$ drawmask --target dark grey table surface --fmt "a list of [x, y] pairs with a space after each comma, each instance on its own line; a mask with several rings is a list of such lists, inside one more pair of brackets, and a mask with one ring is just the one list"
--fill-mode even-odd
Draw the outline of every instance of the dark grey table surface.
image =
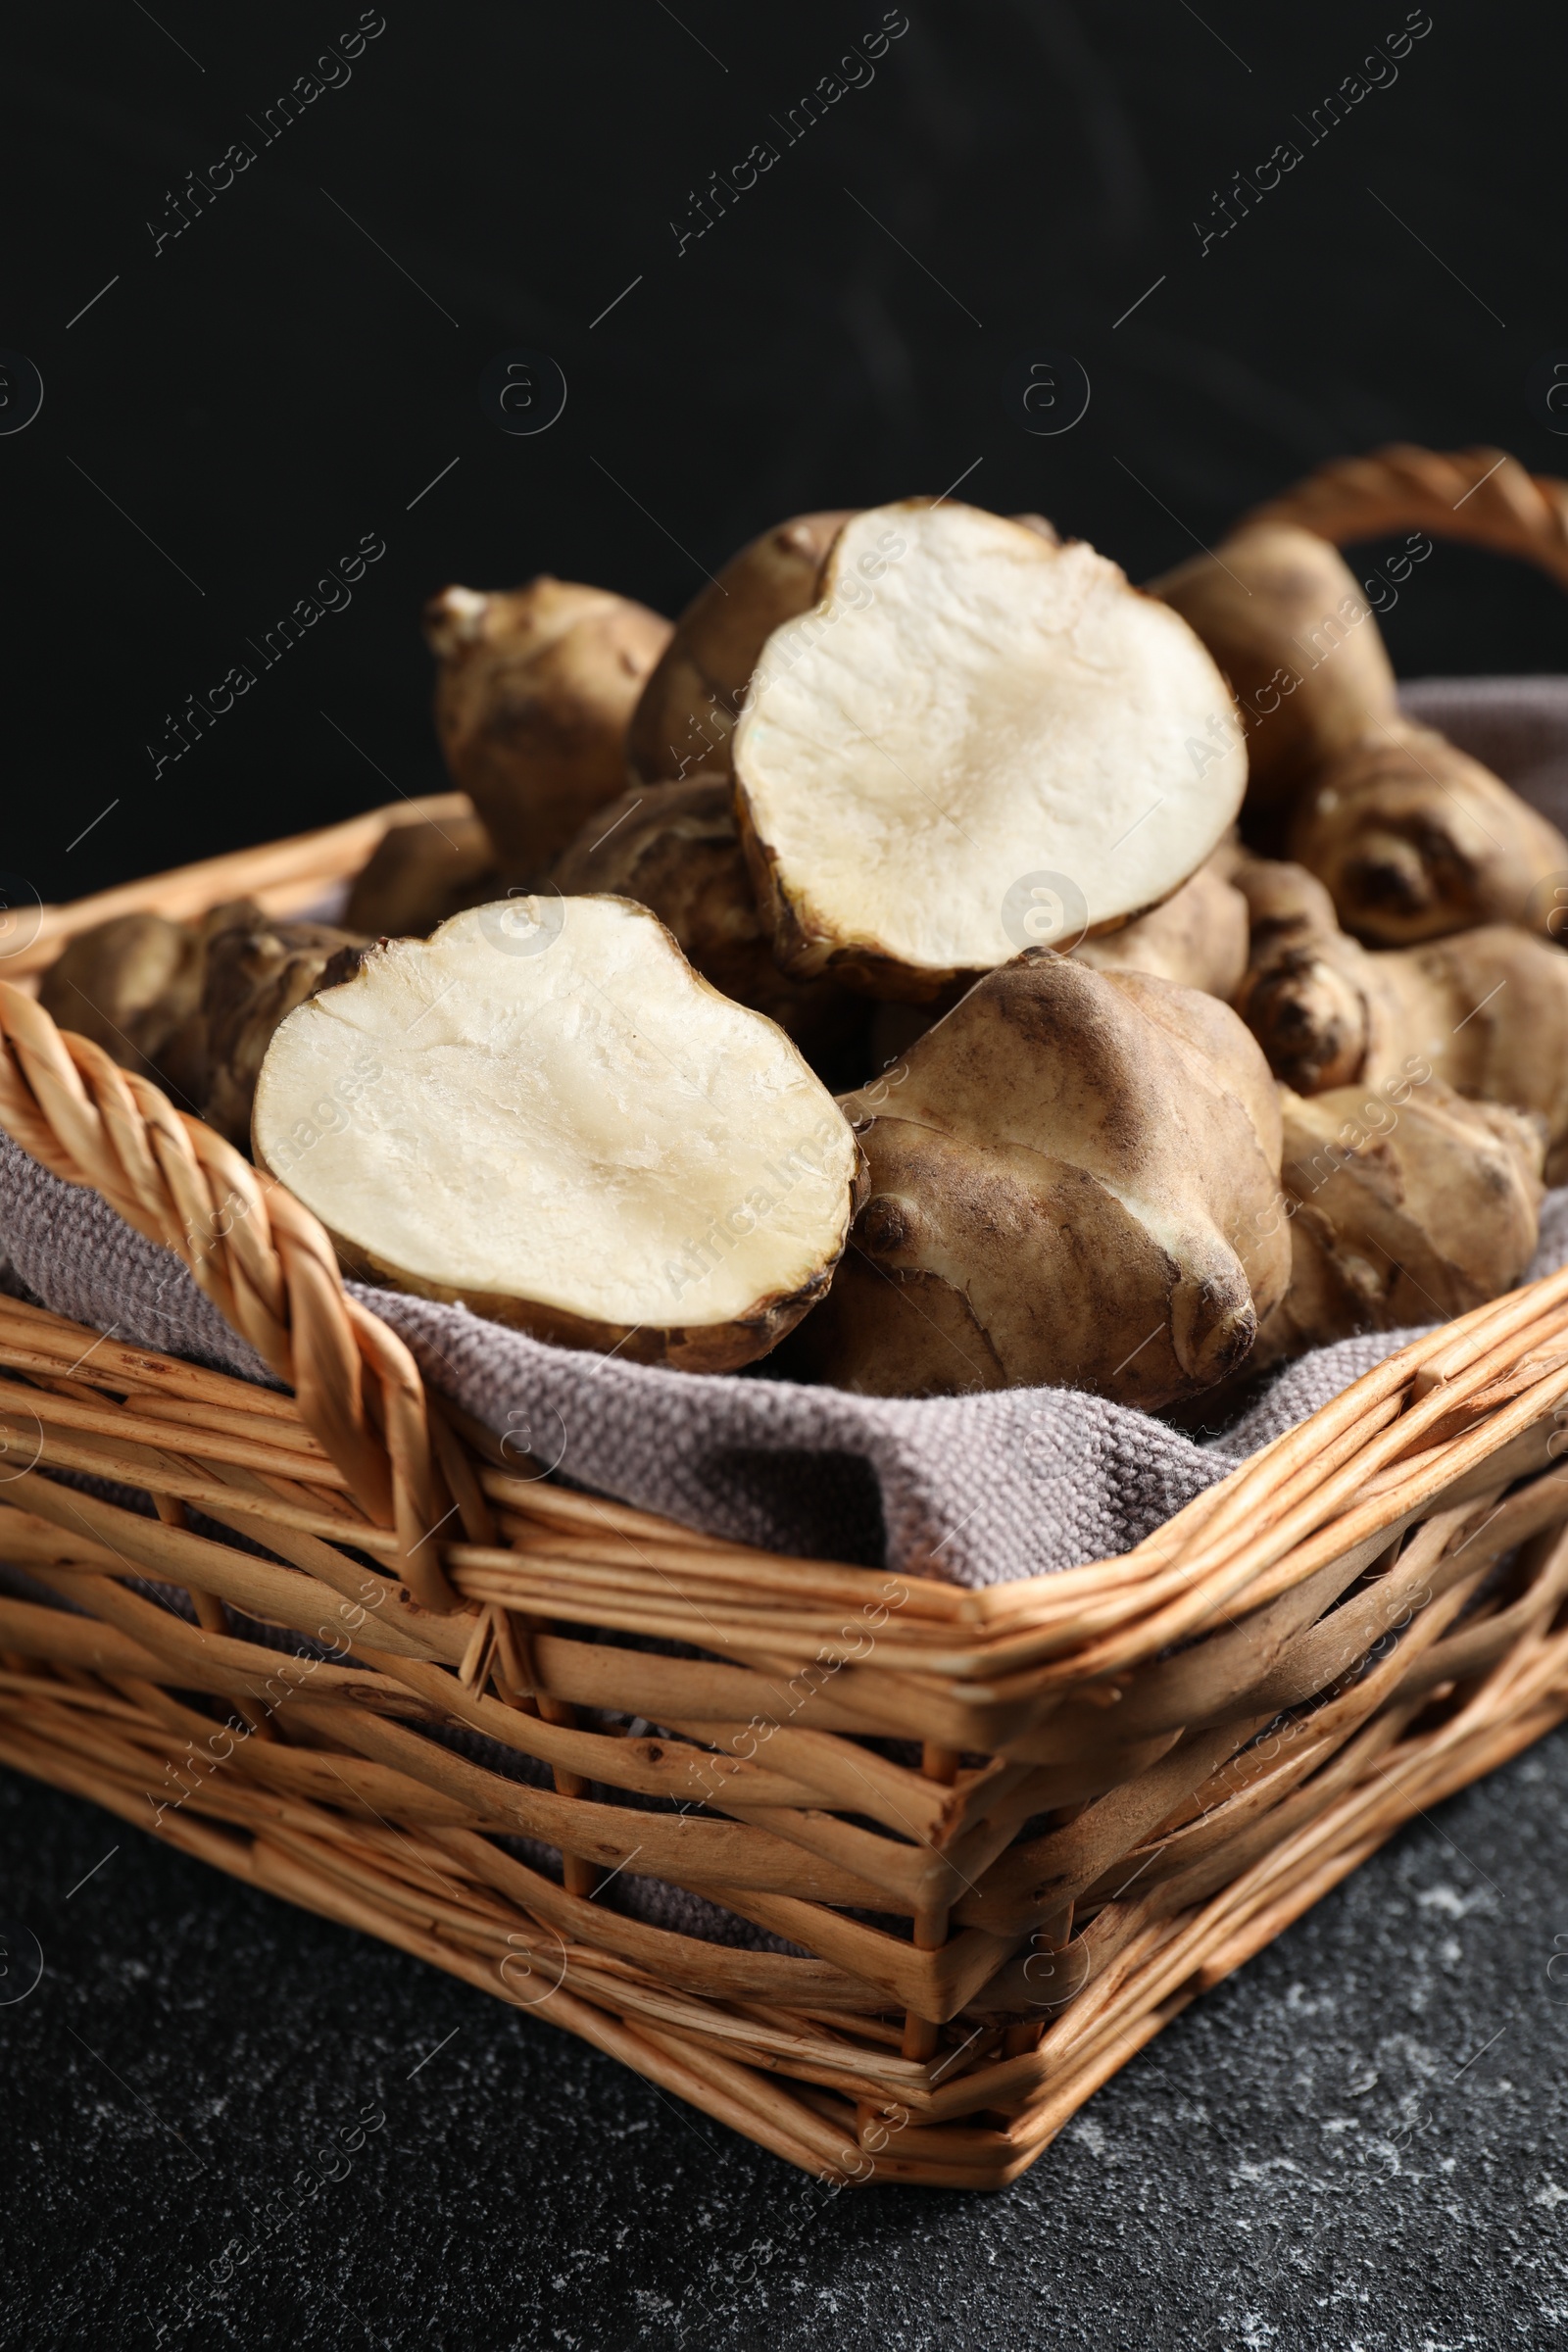
[[1265, 1952], [1190, 2010], [1104, 2087], [1024, 2179], [1000, 2195], [823, 2188], [564, 2035], [403, 1956], [235, 1886], [69, 1797], [0, 1778], [0, 1838], [12, 1911], [37, 1939], [43, 1976], [0, 2011], [4, 2276], [0, 2343], [26, 2349], [306, 2343], [366, 2352], [416, 2343], [508, 2352], [774, 2346], [938, 2352], [1043, 2346], [1443, 2352], [1561, 2342], [1568, 2300], [1568, 1731], [1414, 1824]]
[[[791, 511], [941, 490], [1052, 514], [1148, 578], [1322, 459], [1391, 439], [1509, 447], [1538, 470], [1568, 471], [1540, 372], [1568, 354], [1560, 248], [1562, 23], [1517, 0], [1250, 10], [1235, 0], [908, 0], [908, 28], [710, 232], [681, 248], [693, 202], [882, 19], [880, 7], [610, 0], [592, 10], [385, 0], [384, 25], [283, 130], [257, 122], [358, 16], [282, 0], [263, 12], [88, 1], [12, 15], [0, 103], [8, 263], [0, 339], [41, 371], [45, 405], [24, 433], [0, 433], [8, 698], [3, 903], [62, 897], [440, 785], [417, 609], [446, 580], [507, 585], [540, 569], [611, 584], [675, 612], [740, 541]], [[73, 1799], [0, 1777], [0, 2341], [9, 2346], [593, 2347], [1189, 2347], [1435, 2352], [1555, 2344], [1568, 2322], [1568, 1734], [1419, 1823], [1111, 2081], [1025, 2180], [998, 2198], [821, 2191], [593, 2053], [414, 1962], [224, 1882]], [[1562, 669], [1561, 594], [1523, 569], [1446, 544], [1384, 624], [1401, 675]], [[368, 530], [388, 547], [354, 594], [179, 762], [155, 766], [176, 713]], [[497, 433], [474, 394], [485, 364], [517, 346], [550, 352], [571, 386], [560, 423], [535, 439]], [[1073, 431], [1036, 438], [1002, 398], [1008, 367], [1039, 352], [1075, 354], [1094, 395]], [[1290, 138], [1300, 166], [1208, 244], [1223, 191]], [[1321, 106], [1412, 14], [1431, 24], [1314, 135]], [[205, 203], [193, 183], [238, 138], [256, 161]]]

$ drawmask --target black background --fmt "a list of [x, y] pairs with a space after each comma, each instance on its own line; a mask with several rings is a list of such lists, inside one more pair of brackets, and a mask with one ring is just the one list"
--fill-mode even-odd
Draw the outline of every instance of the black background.
[[[539, 569], [616, 586], [673, 614], [741, 540], [789, 512], [948, 488], [1001, 510], [1038, 507], [1148, 577], [1324, 458], [1393, 440], [1509, 448], [1540, 471], [1568, 467], [1524, 392], [1532, 364], [1568, 344], [1561, 231], [1561, 36], [1547, 12], [1443, 0], [1397, 74], [1314, 147], [1297, 128], [1405, 8], [1241, 9], [1234, 0], [922, 5], [862, 86], [789, 148], [771, 127], [882, 15], [867, 6], [387, 7], [385, 31], [270, 145], [251, 126], [359, 12], [160, 3], [47, 10], [14, 22], [4, 90], [7, 256], [0, 337], [42, 370], [43, 412], [0, 448], [5, 499], [6, 788], [0, 863], [49, 900], [440, 786], [418, 609], [446, 581], [510, 586]], [[560, 2037], [406, 1960], [244, 1892], [66, 1798], [3, 1783], [4, 1908], [31, 1923], [47, 1958], [43, 1984], [0, 2015], [8, 2345], [304, 2342], [592, 2347], [669, 2341], [680, 2311], [696, 2344], [1508, 2345], [1549, 2341], [1566, 2314], [1563, 2020], [1547, 1970], [1568, 1927], [1562, 1738], [1415, 1829], [1120, 2076], [1022, 2184], [996, 2201], [887, 2192], [807, 2212], [785, 2168]], [[1565, 621], [1555, 589], [1500, 562], [1444, 547], [1386, 622], [1400, 674], [1560, 669]], [[152, 774], [168, 714], [206, 691], [367, 532], [388, 552], [183, 760]], [[272, 2235], [232, 2286], [209, 2296], [212, 2263], [351, 2109], [379, 2099], [390, 2119], [352, 2176]], [[476, 398], [485, 364], [517, 347], [552, 354], [570, 387], [561, 421], [536, 438], [503, 436]], [[1087, 416], [1057, 439], [1030, 437], [1002, 403], [1008, 364], [1045, 351], [1076, 353], [1094, 387]], [[1233, 234], [1199, 252], [1216, 189], [1295, 137], [1303, 161]], [[770, 173], [679, 254], [691, 192], [765, 137], [784, 149]], [[155, 255], [170, 195], [244, 138], [251, 168]]]
[[[914, 6], [908, 32], [792, 147], [773, 126], [883, 15], [880, 7], [662, 5], [393, 7], [347, 80], [264, 145], [265, 112], [359, 16], [354, 6], [143, 10], [121, 1], [36, 13], [16, 30], [6, 80], [8, 275], [0, 341], [30, 356], [46, 383], [38, 420], [1, 446], [9, 598], [7, 864], [49, 900], [440, 786], [418, 610], [447, 581], [510, 586], [541, 569], [616, 587], [674, 614], [740, 541], [789, 512], [963, 486], [980, 504], [1043, 510], [1147, 578], [1323, 459], [1403, 436], [1440, 448], [1491, 441], [1553, 471], [1563, 448], [1527, 409], [1529, 367], [1567, 340], [1560, 228], [1560, 45], [1547, 12], [1445, 1], [1396, 73], [1314, 146], [1299, 123], [1409, 12], [1396, 2], [1284, 11], [1158, 0]], [[1506, 564], [1452, 549], [1425, 568], [1388, 623], [1400, 673], [1556, 667], [1564, 625], [1553, 589]], [[553, 354], [570, 386], [561, 421], [537, 438], [504, 436], [480, 412], [476, 383], [491, 358], [519, 346]], [[1054, 440], [1027, 435], [1001, 399], [1008, 363], [1039, 350], [1075, 352], [1094, 387], [1084, 421]], [[246, 651], [368, 531], [388, 547], [341, 610], [265, 671]], [[179, 762], [153, 774], [167, 720], [244, 660], [258, 683]], [[1293, 138], [1303, 159], [1230, 235], [1199, 250], [1217, 189]], [[780, 160], [682, 253], [670, 224], [694, 220], [691, 195], [767, 137]], [[256, 161], [154, 254], [171, 197], [242, 139]]]

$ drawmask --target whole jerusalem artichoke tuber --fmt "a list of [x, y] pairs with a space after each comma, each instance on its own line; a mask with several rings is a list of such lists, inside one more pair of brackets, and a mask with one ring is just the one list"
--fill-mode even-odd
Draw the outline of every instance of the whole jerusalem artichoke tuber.
[[353, 884], [343, 914], [347, 930], [368, 937], [424, 936], [455, 911], [500, 895], [494, 848], [478, 815], [470, 812], [391, 825]]
[[1243, 853], [1232, 864], [1230, 879], [1250, 908], [1250, 930], [1248, 966], [1231, 1000], [1258, 1040], [1277, 1078], [1304, 1096], [1356, 1080], [1366, 1066], [1371, 1031], [1371, 998], [1377, 986], [1369, 953], [1342, 930], [1325, 885], [1299, 864], [1254, 858]]
[[1242, 525], [1211, 554], [1197, 556], [1149, 585], [1149, 591], [1182, 613], [1226, 673], [1244, 715], [1250, 760], [1248, 807], [1254, 813], [1286, 809], [1325, 761], [1349, 748], [1376, 719], [1397, 717], [1396, 684], [1374, 615], [1353, 574], [1334, 547], [1308, 530], [1280, 522]]
[[106, 920], [71, 940], [42, 978], [38, 1001], [61, 1027], [92, 1039], [119, 1064], [169, 1087], [187, 1108], [197, 1105], [202, 1079], [187, 1050], [174, 1050], [199, 1010], [207, 963], [201, 928], [149, 913], [134, 913]]
[[453, 781], [468, 793], [493, 841], [504, 882], [533, 888], [590, 811], [618, 795], [626, 781], [626, 732], [634, 708], [670, 635], [670, 624], [635, 601], [543, 575], [516, 592], [488, 594], [449, 586], [425, 608], [425, 634], [440, 662], [435, 708], [438, 734]]
[[224, 912], [231, 918], [210, 938], [204, 998], [206, 1081], [202, 1116], [240, 1150], [249, 1152], [253, 1099], [262, 1064], [274, 1031], [289, 1012], [322, 987], [349, 977], [367, 945], [345, 931], [321, 924], [271, 920], [254, 906], [242, 905]]
[[1243, 858], [1236, 868], [1236, 884], [1250, 900], [1253, 916], [1251, 962], [1235, 1001], [1278, 1077], [1303, 1095], [1352, 1083], [1371, 1089], [1417, 1069], [1470, 1099], [1522, 1110], [1541, 1119], [1546, 1140], [1548, 1183], [1568, 1181], [1568, 954], [1514, 926], [1495, 923], [1405, 950], [1369, 951], [1338, 929], [1325, 892], [1300, 867]]
[[929, 1395], [1037, 1384], [1071, 1386], [1150, 1408], [1198, 1393], [1236, 1370], [1288, 1283], [1289, 1239], [1277, 1214], [1280, 1116], [1275, 1086], [1242, 1022], [1217, 1000], [1136, 972], [1099, 973], [1042, 949], [985, 977], [908, 1051], [899, 1081], [881, 1081], [843, 1100], [869, 1161], [871, 1186], [832, 1291], [799, 1335], [801, 1357], [835, 1384], [876, 1395]]
[[1435, 1079], [1424, 1085], [1334, 1089], [1307, 1101], [1282, 1089], [1284, 1123], [1282, 1181], [1292, 1239], [1291, 1288], [1261, 1326], [1249, 1372], [1358, 1332], [1420, 1325], [1461, 1314], [1513, 1287], [1535, 1253], [1541, 1194], [1542, 1141], [1537, 1121], [1515, 1111], [1460, 1099]]
[[1325, 882], [1345, 927], [1379, 946], [1406, 946], [1490, 922], [1514, 922], [1542, 931], [1554, 906], [1544, 884], [1568, 876], [1568, 839], [1490, 771], [1434, 730], [1398, 719], [1378, 723], [1321, 767], [1293, 808], [1287, 832], [1288, 851]]
[[[1343, 924], [1372, 944], [1402, 946], [1491, 921], [1515, 921], [1544, 931], [1557, 905], [1542, 887], [1550, 877], [1568, 879], [1568, 841], [1496, 777], [1434, 731], [1404, 720], [1372, 606], [1333, 546], [1295, 525], [1261, 521], [1244, 525], [1216, 548], [1152, 584], [1152, 591], [1183, 613], [1227, 674], [1240, 706], [1250, 764], [1243, 830], [1260, 847], [1286, 850], [1327, 884]], [[1207, 760], [1208, 749], [1195, 738], [1194, 758]]]

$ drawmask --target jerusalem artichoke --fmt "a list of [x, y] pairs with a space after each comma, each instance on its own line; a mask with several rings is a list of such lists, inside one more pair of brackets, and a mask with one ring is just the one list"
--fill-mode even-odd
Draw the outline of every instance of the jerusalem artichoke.
[[149, 913], [134, 913], [106, 920], [71, 940], [44, 975], [39, 990], [40, 1003], [62, 1028], [89, 1037], [122, 1066], [167, 1085], [190, 1107], [198, 1102], [201, 1080], [187, 1054], [171, 1058], [170, 1050], [199, 1010], [205, 974], [205, 943], [199, 927]]
[[1517, 922], [1542, 931], [1554, 906], [1546, 883], [1568, 877], [1568, 839], [1496, 777], [1434, 730], [1400, 720], [1377, 724], [1320, 768], [1294, 807], [1286, 835], [1289, 852], [1326, 883], [1345, 926], [1375, 945], [1407, 946], [1489, 922]]
[[1240, 705], [1250, 757], [1249, 809], [1265, 812], [1285, 809], [1324, 762], [1346, 750], [1375, 721], [1398, 716], [1395, 677], [1371, 608], [1338, 550], [1311, 532], [1286, 523], [1242, 525], [1218, 546], [1150, 583], [1150, 591], [1183, 614], [1225, 672]]
[[442, 749], [455, 784], [468, 793], [492, 839], [505, 882], [533, 888], [590, 811], [619, 794], [626, 782], [626, 730], [634, 708], [670, 635], [670, 623], [630, 599], [543, 575], [515, 592], [487, 594], [451, 586], [426, 606], [424, 630], [440, 662], [435, 710]]
[[256, 907], [243, 905], [223, 911], [230, 918], [209, 938], [203, 1006], [206, 1062], [202, 1117], [240, 1150], [249, 1150], [253, 1097], [265, 1054], [279, 1023], [319, 987], [348, 975], [366, 945], [347, 931], [320, 924], [270, 920]]
[[1290, 1240], [1276, 1215], [1281, 1122], [1276, 1090], [1244, 1024], [1218, 1000], [1139, 973], [1099, 973], [1045, 950], [1033, 950], [979, 983], [909, 1050], [897, 1074], [843, 1100], [868, 1157], [871, 1187], [832, 1291], [795, 1343], [803, 1361], [836, 1384], [875, 1395], [928, 1395], [1038, 1384], [1072, 1386], [1150, 1408], [1200, 1391], [1235, 1369], [1287, 1286]]
[[1487, 925], [1410, 949], [1369, 951], [1338, 929], [1325, 893], [1301, 867], [1242, 859], [1235, 880], [1252, 906], [1252, 959], [1236, 1001], [1277, 1076], [1304, 1095], [1351, 1083], [1374, 1089], [1417, 1063], [1461, 1096], [1533, 1113], [1544, 1123], [1547, 1182], [1568, 1180], [1568, 954], [1512, 925]]
[[487, 830], [475, 813], [422, 819], [390, 827], [352, 886], [343, 916], [348, 930], [366, 936], [425, 936], [452, 913], [499, 895], [496, 854]]
[[427, 942], [388, 941], [369, 950], [354, 978], [302, 1004], [275, 1031], [255, 1096], [255, 1154], [323, 1220], [352, 1269], [424, 1297], [455, 1301], [557, 1343], [692, 1370], [729, 1371], [767, 1350], [824, 1292], [846, 1240], [861, 1167], [855, 1136], [839, 1108], [775, 1024], [725, 1000], [691, 968], [667, 930], [647, 909], [615, 897], [514, 898], [454, 916]]
[[735, 820], [731, 787], [709, 776], [649, 790], [636, 788], [595, 813], [557, 863], [552, 882], [565, 896], [605, 893], [632, 899], [649, 907], [667, 926], [693, 966], [722, 994], [778, 1021], [814, 1067], [828, 1070], [843, 1085], [861, 1074], [869, 1010], [865, 1001], [828, 979], [794, 979], [780, 970], [762, 926]]
[[1379, 1090], [1337, 1088], [1307, 1100], [1282, 1089], [1284, 1127], [1282, 1182], [1292, 1240], [1290, 1290], [1260, 1327], [1249, 1372], [1358, 1332], [1420, 1325], [1461, 1314], [1513, 1287], [1535, 1254], [1542, 1189], [1542, 1139], [1537, 1121], [1494, 1104], [1464, 1101], [1436, 1080], [1417, 1086], [1408, 1081]]
[[[1328, 885], [1343, 924], [1375, 945], [1406, 945], [1490, 921], [1518, 921], [1545, 931], [1556, 904], [1542, 884], [1568, 877], [1568, 840], [1496, 777], [1435, 732], [1403, 720], [1373, 607], [1336, 550], [1313, 534], [1288, 524], [1255, 521], [1151, 585], [1152, 591], [1184, 614], [1227, 674], [1238, 699], [1250, 768], [1244, 827], [1259, 848], [1286, 850]], [[1194, 760], [1205, 764], [1222, 738], [1211, 728], [1212, 746], [1194, 737]]]
[[816, 609], [769, 638], [733, 740], [738, 815], [757, 889], [783, 967], [803, 978], [830, 971], [875, 995], [929, 1000], [961, 976], [994, 968], [1030, 942], [1028, 923], [1040, 891], [1078, 907], [1077, 933], [1108, 927], [1162, 901], [1205, 859], [1233, 821], [1245, 787], [1245, 754], [1236, 738], [1198, 773], [1187, 745], [1208, 716], [1230, 711], [1229, 695], [1207, 653], [1171, 609], [1129, 588], [1120, 570], [1081, 541], [1058, 547], [1017, 523], [955, 504], [914, 501], [858, 514], [834, 541]]
[[778, 625], [806, 612], [815, 603], [823, 561], [849, 512], [823, 512], [799, 515], [765, 532], [743, 548], [687, 609], [652, 673], [631, 721], [626, 747], [632, 776], [645, 784], [676, 779], [730, 778], [731, 732], [764, 643]]

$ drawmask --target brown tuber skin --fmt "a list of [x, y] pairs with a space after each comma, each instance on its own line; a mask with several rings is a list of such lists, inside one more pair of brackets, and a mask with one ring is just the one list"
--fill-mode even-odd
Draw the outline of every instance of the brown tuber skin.
[[1356, 1080], [1365, 1068], [1369, 1041], [1370, 996], [1375, 984], [1367, 951], [1341, 930], [1330, 894], [1302, 865], [1253, 858], [1243, 852], [1231, 868], [1233, 883], [1246, 902], [1251, 919], [1249, 965], [1231, 1000], [1258, 1040], [1277, 1078], [1303, 1096]]
[[351, 977], [368, 943], [321, 923], [273, 921], [254, 906], [243, 904], [222, 911], [230, 919], [211, 937], [204, 998], [206, 1083], [202, 1116], [240, 1151], [249, 1152], [253, 1100], [261, 1066], [274, 1030], [288, 1013], [318, 990]]
[[1489, 922], [1518, 922], [1540, 931], [1555, 908], [1545, 882], [1568, 873], [1568, 840], [1482, 764], [1456, 750], [1438, 732], [1401, 719], [1374, 727], [1322, 767], [1296, 805], [1288, 830], [1289, 852], [1326, 883], [1345, 926], [1375, 945], [1407, 946]]
[[425, 608], [425, 635], [440, 662], [435, 707], [437, 731], [452, 778], [471, 799], [492, 839], [504, 882], [532, 888], [592, 810], [617, 796], [626, 782], [626, 730], [645, 685], [670, 636], [670, 623], [641, 605], [606, 591], [541, 576], [517, 591], [485, 595], [459, 586], [446, 589]]
[[92, 1038], [122, 1066], [151, 1078], [243, 1152], [249, 1150], [252, 1098], [260, 1066], [273, 1031], [287, 1012], [321, 986], [349, 976], [366, 944], [346, 931], [315, 923], [274, 921], [249, 900], [221, 904], [196, 925], [141, 915], [114, 918], [72, 941], [43, 978], [39, 1000], [61, 1026]]
[[[1066, 952], [1072, 960], [1102, 972], [1139, 971], [1232, 1002], [1244, 982], [1249, 963], [1249, 906], [1230, 879], [1232, 868], [1247, 854], [1228, 842], [1166, 901], [1117, 929], [1086, 938]], [[914, 1004], [890, 1001], [876, 1004], [870, 1031], [871, 1058], [883, 1067], [893, 1062], [935, 1023], [963, 993], [961, 982], [934, 1004]]]
[[1329, 542], [1292, 524], [1261, 523], [1245, 526], [1223, 541], [1214, 555], [1198, 556], [1150, 584], [1150, 591], [1181, 612], [1225, 671], [1245, 714], [1250, 763], [1249, 810], [1267, 812], [1285, 808], [1327, 760], [1348, 750], [1375, 720], [1397, 718], [1396, 684], [1375, 618], [1352, 572]]
[[[829, 1297], [798, 1335], [799, 1356], [835, 1384], [875, 1395], [932, 1395], [1038, 1384], [1077, 1387], [1147, 1408], [1195, 1395], [1236, 1370], [1288, 1282], [1289, 1240], [1275, 1211], [1280, 1132], [1277, 1092], [1241, 1021], [1215, 999], [1134, 972], [1102, 974], [1040, 949], [986, 976], [909, 1051], [901, 1072], [843, 1101], [870, 1163], [870, 1191]], [[1227, 1237], [1242, 1230], [1255, 1237], [1241, 1250]]]
[[1102, 971], [1134, 970], [1231, 1001], [1241, 986], [1249, 964], [1249, 910], [1247, 901], [1227, 876], [1236, 853], [1227, 845], [1160, 905], [1117, 929], [1084, 940], [1071, 951], [1073, 959]]
[[496, 870], [494, 847], [479, 817], [472, 813], [391, 826], [354, 883], [343, 915], [347, 931], [367, 937], [427, 936], [438, 924], [463, 908], [505, 895]]
[[1535, 1119], [1492, 1104], [1465, 1101], [1435, 1080], [1413, 1088], [1408, 1080], [1372, 1096], [1362, 1088], [1338, 1088], [1306, 1101], [1282, 1088], [1285, 1140], [1281, 1171], [1293, 1249], [1290, 1290], [1261, 1327], [1249, 1373], [1355, 1333], [1420, 1325], [1461, 1314], [1513, 1287], [1535, 1254], [1542, 1189], [1542, 1138]]
[[651, 792], [636, 787], [595, 814], [557, 863], [552, 880], [563, 896], [602, 893], [634, 899], [660, 916], [696, 969], [730, 1000], [766, 1014], [792, 1037], [811, 1063], [831, 1062], [837, 1083], [848, 1083], [862, 1069], [870, 1010], [865, 1001], [826, 979], [798, 981], [778, 968], [759, 913], [735, 819], [731, 787], [714, 779], [691, 779]]
[[635, 710], [626, 743], [631, 775], [646, 783], [704, 777], [728, 780], [732, 774], [730, 739], [750, 679], [774, 629], [811, 609], [828, 550], [852, 511], [809, 513], [779, 524], [745, 546], [683, 612]]
[[1490, 925], [1407, 950], [1368, 951], [1336, 927], [1326, 892], [1301, 867], [1243, 858], [1236, 868], [1237, 883], [1252, 905], [1252, 960], [1236, 1002], [1278, 1077], [1301, 1095], [1349, 1084], [1378, 1089], [1419, 1064], [1458, 1095], [1515, 1108], [1540, 1118], [1546, 1135], [1548, 1183], [1568, 1181], [1568, 955], [1513, 925]]
[[1371, 944], [1401, 947], [1490, 921], [1515, 921], [1544, 931], [1555, 906], [1541, 884], [1568, 871], [1568, 841], [1496, 777], [1435, 732], [1404, 720], [1373, 610], [1334, 547], [1295, 525], [1258, 521], [1152, 584], [1152, 590], [1182, 613], [1231, 679], [1247, 730], [1250, 776], [1243, 827], [1262, 847], [1284, 849], [1327, 884], [1343, 924]]
[[109, 919], [70, 941], [43, 976], [38, 1001], [61, 1027], [91, 1039], [122, 1066], [167, 1086], [191, 1107], [198, 1102], [201, 1078], [188, 1054], [174, 1048], [199, 1011], [207, 958], [201, 928], [153, 914], [138, 913]]

